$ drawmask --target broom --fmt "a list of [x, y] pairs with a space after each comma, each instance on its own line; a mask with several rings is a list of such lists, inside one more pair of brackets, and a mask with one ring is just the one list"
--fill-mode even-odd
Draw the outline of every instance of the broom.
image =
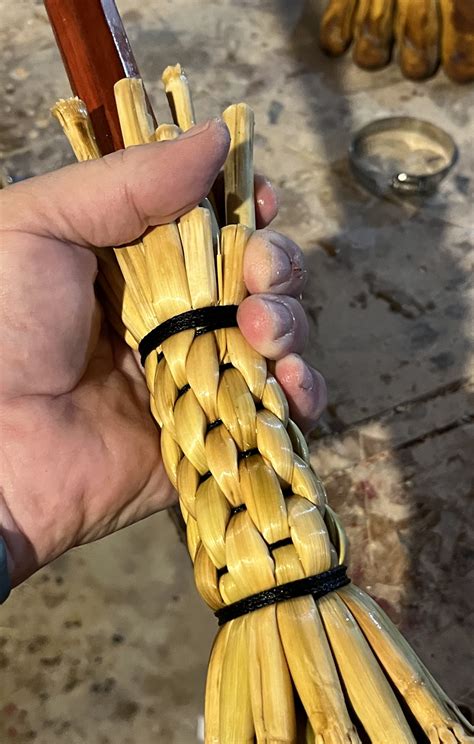
[[[100, 290], [111, 322], [132, 348], [141, 350], [153, 414], [162, 428], [162, 453], [171, 481], [178, 488], [198, 590], [218, 616], [221, 626], [211, 655], [206, 696], [206, 739], [207, 743], [284, 742], [422, 742], [467, 742], [472, 728], [438, 686], [390, 621], [367, 595], [347, 583], [344, 565], [348, 545], [341, 524], [326, 502], [324, 488], [310, 466], [308, 450], [302, 434], [288, 416], [287, 400], [261, 357], [249, 347], [235, 326], [235, 305], [245, 297], [241, 266], [245, 244], [254, 227], [252, 156], [253, 117], [242, 103], [223, 112], [233, 139], [225, 170], [226, 224], [220, 229], [209, 201], [174, 223], [154, 229], [131, 247], [98, 252]], [[95, 77], [90, 100], [101, 132], [99, 148], [85, 105], [77, 98], [59, 102], [54, 109], [79, 160], [95, 158], [114, 147], [150, 141], [175, 137], [195, 121], [187, 82], [178, 66], [165, 70], [164, 81], [176, 125], [155, 126], [140, 79], [121, 80], [115, 87], [122, 135], [115, 125], [116, 110], [111, 106], [108, 90], [97, 100], [99, 64], [92, 64], [89, 72]], [[79, 39], [90, 51], [89, 61], [100, 52], [85, 33]], [[107, 12], [94, 18], [96, 28], [107, 19]], [[95, 5], [94, 0], [83, 0], [81, 10]], [[109, 15], [113, 3], [105, 0]], [[61, 3], [61, 20], [67, 16]], [[49, 12], [56, 3], [48, 0]]]
[[[247, 241], [255, 227], [252, 159], [253, 113], [244, 103], [224, 110], [223, 117], [231, 133], [231, 147], [224, 169], [226, 217], [220, 228], [209, 200], [170, 225], [157, 227], [132, 246], [99, 253], [100, 283], [110, 317], [132, 348], [139, 350], [149, 391], [151, 411], [162, 430], [161, 445], [166, 470], [179, 495], [198, 591], [219, 619], [220, 628], [210, 658], [206, 695], [206, 743], [225, 744], [314, 742], [318, 744], [354, 743], [368, 740], [377, 744], [401, 744], [428, 741], [436, 744], [474, 741], [471, 726], [441, 689], [387, 616], [366, 594], [348, 582], [344, 565], [347, 549], [346, 535], [335, 513], [328, 507], [323, 485], [310, 466], [307, 446], [297, 426], [289, 418], [286, 397], [263, 360], [246, 342], [235, 325], [235, 309], [246, 293], [242, 277], [242, 262]], [[194, 124], [194, 112], [186, 78], [178, 65], [166, 69], [162, 78], [176, 124], [153, 128], [141, 79], [125, 78], [114, 86], [124, 146], [174, 137]], [[100, 156], [85, 105], [77, 98], [58, 102], [54, 110], [79, 160]]]

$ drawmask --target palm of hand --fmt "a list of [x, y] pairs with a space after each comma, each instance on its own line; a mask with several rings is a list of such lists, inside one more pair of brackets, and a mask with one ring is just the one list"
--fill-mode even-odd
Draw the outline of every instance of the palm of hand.
[[[161, 464], [158, 431], [148, 411], [148, 395], [144, 379], [131, 350], [101, 319], [102, 314], [92, 287], [98, 264], [92, 252], [76, 245], [46, 237], [10, 233], [9, 244], [16, 247], [4, 260], [8, 300], [4, 297], [9, 316], [4, 347], [3, 387], [9, 398], [4, 418], [6, 471], [15, 482], [15, 528], [28, 537], [36, 551], [49, 553], [53, 547], [42, 543], [46, 540], [68, 541], [54, 548], [54, 553], [105, 535], [170, 503], [174, 493]], [[60, 522], [60, 529], [54, 529], [54, 522]]]

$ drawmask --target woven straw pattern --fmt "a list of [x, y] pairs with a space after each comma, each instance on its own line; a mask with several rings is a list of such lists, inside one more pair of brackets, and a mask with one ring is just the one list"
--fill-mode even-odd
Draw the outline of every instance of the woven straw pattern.
[[[180, 502], [187, 528], [189, 549], [196, 566], [197, 587], [212, 610], [279, 583], [270, 546], [287, 538], [292, 538], [292, 547], [281, 548], [300, 563], [305, 576], [324, 571], [337, 561], [324, 520], [326, 501], [323, 485], [310, 467], [303, 436], [294, 423], [289, 421], [287, 401], [275, 378], [268, 373], [266, 362], [250, 348], [236, 328], [202, 335], [192, 339], [183, 362], [185, 382], [168, 363], [169, 349], [164, 349], [160, 362], [153, 354], [146, 361], [147, 378], [153, 378], [154, 412], [162, 428], [162, 451], [170, 479], [180, 495]], [[236, 248], [243, 253], [248, 230], [224, 227], [227, 236], [222, 236], [224, 252]], [[239, 302], [244, 292], [238, 288], [226, 294], [226, 274], [224, 270], [224, 294], [228, 303]], [[246, 545], [238, 536], [246, 533]]]

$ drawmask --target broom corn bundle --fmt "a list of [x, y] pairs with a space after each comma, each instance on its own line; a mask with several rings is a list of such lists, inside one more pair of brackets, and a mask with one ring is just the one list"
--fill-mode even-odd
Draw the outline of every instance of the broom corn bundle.
[[466, 83], [474, 80], [474, 3], [470, 0], [328, 0], [322, 15], [319, 31], [320, 46], [328, 55], [337, 56], [343, 54], [353, 42], [353, 60], [360, 68], [377, 69], [388, 63], [394, 49], [403, 75], [409, 79], [422, 80], [434, 74], [440, 63], [449, 78], [458, 83]]
[[[198, 591], [222, 623], [210, 656], [205, 702], [205, 741], [209, 744], [352, 744], [368, 741], [378, 744], [453, 744], [474, 741], [469, 723], [445, 695], [389, 619], [365, 593], [343, 580], [331, 591], [294, 593], [304, 582], [342, 575], [348, 545], [340, 520], [327, 504], [324, 486], [310, 465], [308, 448], [300, 430], [289, 417], [287, 399], [262, 357], [249, 346], [235, 325], [204, 328], [188, 327], [165, 338], [143, 358], [152, 414], [160, 426], [162, 454], [168, 476], [178, 492]], [[135, 351], [153, 330], [182, 314], [211, 313], [238, 305], [246, 295], [242, 266], [247, 241], [255, 228], [252, 155], [254, 122], [252, 110], [243, 103], [228, 107], [222, 114], [231, 134], [231, 148], [224, 168], [225, 214], [220, 223], [209, 199], [173, 223], [154, 228], [131, 246], [98, 251], [100, 291], [113, 325]], [[115, 85], [115, 95], [125, 146], [172, 139], [195, 124], [195, 116], [188, 83], [179, 65], [165, 69], [163, 80], [174, 122], [155, 127], [148, 113], [143, 85], [139, 78], [125, 78]], [[58, 102], [53, 110], [80, 161], [100, 156], [85, 106], [78, 98]]]

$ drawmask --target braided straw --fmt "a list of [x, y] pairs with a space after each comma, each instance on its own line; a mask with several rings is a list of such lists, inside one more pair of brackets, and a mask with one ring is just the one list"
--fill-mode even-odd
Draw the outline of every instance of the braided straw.
[[[237, 328], [199, 334], [190, 329], [172, 336], [146, 358], [145, 372], [153, 415], [162, 429], [162, 454], [169, 478], [178, 491], [198, 591], [213, 611], [264, 590], [323, 572], [346, 561], [347, 541], [341, 524], [326, 502], [325, 488], [311, 467], [305, 438], [289, 417], [286, 397], [261, 356], [250, 347]], [[422, 730], [431, 742], [469, 742], [466, 723], [386, 616], [366, 594], [350, 585], [319, 599], [304, 596], [268, 606], [229, 621], [219, 630], [210, 659], [206, 695], [206, 743], [211, 744], [289, 743], [347, 744], [369, 740], [378, 744], [416, 744]], [[133, 349], [152, 328], [178, 314], [201, 307], [238, 304], [247, 295], [242, 276], [244, 250], [255, 225], [252, 163], [253, 113], [244, 103], [228, 107], [223, 115], [233, 139], [224, 172], [226, 220], [220, 231], [209, 200], [174, 223], [150, 230], [137, 245], [99, 254], [100, 280], [108, 309], [117, 330], [125, 332]], [[175, 137], [195, 122], [187, 81], [179, 66], [166, 69], [163, 78], [177, 126], [162, 125], [154, 132], [146, 112], [143, 87], [139, 79], [122, 79], [115, 90], [125, 146]], [[54, 109], [76, 153], [83, 159], [99, 155], [84, 107], [78, 99], [59, 102]]]

